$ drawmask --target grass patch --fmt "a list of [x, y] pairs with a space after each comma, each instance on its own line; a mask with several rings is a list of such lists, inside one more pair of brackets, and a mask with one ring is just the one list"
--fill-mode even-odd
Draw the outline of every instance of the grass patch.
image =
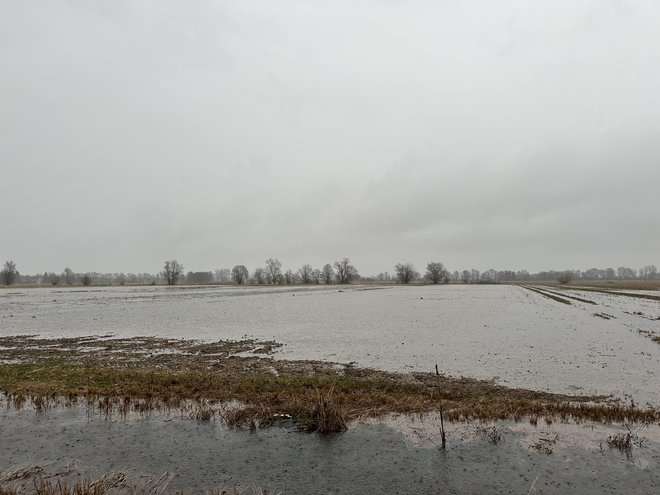
[[[362, 418], [374, 418], [393, 413], [418, 414], [441, 411], [447, 421], [523, 419], [530, 416], [535, 422], [544, 417], [546, 422], [571, 420], [653, 422], [660, 419], [660, 411], [627, 406], [599, 397], [572, 396], [504, 387], [489, 381], [447, 377], [438, 373], [395, 373], [318, 361], [284, 361], [250, 355], [249, 349], [261, 348], [265, 343], [252, 341], [231, 341], [207, 343], [154, 338], [116, 339], [93, 337], [47, 340], [18, 336], [0, 338], [0, 360], [9, 359], [19, 364], [0, 364], [0, 391], [7, 395], [6, 401], [15, 408], [30, 406], [39, 411], [58, 406], [72, 406], [82, 402], [104, 415], [137, 413], [146, 414], [156, 410], [180, 410], [182, 415], [201, 421], [220, 420], [231, 426], [256, 428], [268, 426], [282, 419], [293, 420], [306, 431], [331, 432], [342, 431], [350, 421]], [[100, 346], [107, 346], [118, 352], [88, 352]], [[233, 355], [239, 349], [243, 356]], [[271, 342], [269, 348], [279, 345]]]
[[[307, 362], [301, 371], [295, 362], [278, 362], [285, 372], [278, 376], [258, 370], [226, 371], [173, 370], [134, 368], [113, 368], [48, 362], [10, 365], [0, 365], [0, 390], [5, 392], [8, 402], [15, 407], [33, 406], [36, 410], [45, 410], [54, 406], [71, 406], [82, 400], [103, 414], [136, 412], [145, 413], [160, 409], [181, 409], [194, 419], [209, 420], [216, 416], [233, 426], [265, 427], [283, 417], [291, 417], [305, 430], [324, 432], [342, 431], [351, 420], [395, 413], [412, 414], [439, 411], [443, 406], [445, 418], [450, 421], [511, 419], [520, 420], [527, 416], [606, 422], [620, 421], [637, 422], [654, 422], [660, 418], [660, 411], [598, 401], [603, 398], [558, 395], [500, 386], [488, 381], [450, 378], [429, 373], [400, 374], [361, 369], [347, 368], [341, 372], [319, 363], [315, 374], [306, 373]], [[221, 404], [241, 404], [238, 408], [223, 409]]]

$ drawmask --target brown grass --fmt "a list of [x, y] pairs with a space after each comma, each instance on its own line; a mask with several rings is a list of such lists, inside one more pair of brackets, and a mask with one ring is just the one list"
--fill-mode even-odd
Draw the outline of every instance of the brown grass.
[[621, 451], [629, 451], [632, 449], [633, 441], [633, 435], [630, 431], [626, 433], [621, 433], [611, 436], [607, 437], [607, 443], [610, 448], [616, 448]]
[[[512, 419], [520, 420], [528, 416], [558, 418], [562, 421], [572, 420], [651, 422], [660, 419], [660, 411], [598, 401], [604, 399], [595, 397], [575, 397], [503, 387], [488, 381], [442, 377], [424, 373], [407, 375], [360, 369], [346, 368], [343, 373], [330, 368], [308, 375], [306, 371], [296, 371], [295, 363], [279, 363], [288, 373], [277, 376], [259, 371], [230, 372], [212, 371], [177, 371], [157, 369], [121, 369], [52, 363], [0, 365], [0, 389], [7, 394], [7, 402], [15, 408], [30, 405], [40, 411], [56, 406], [70, 406], [83, 402], [103, 416], [133, 412], [144, 414], [163, 409], [180, 409], [193, 419], [208, 420], [216, 417], [233, 426], [266, 427], [283, 417], [291, 417], [303, 428], [314, 431], [341, 431], [348, 421], [368, 417], [378, 417], [391, 413], [415, 414], [437, 411], [443, 406], [445, 419], [450, 421]], [[241, 404], [237, 407], [228, 409], [221, 405], [229, 403]]]
[[[125, 482], [125, 477], [112, 475], [105, 475], [97, 480], [85, 479], [78, 479], [72, 482], [63, 477], [54, 479], [34, 478], [29, 478], [32, 484], [19, 488], [20, 485], [8, 483], [0, 483], [0, 495], [155, 495], [160, 494], [185, 495], [183, 491], [167, 492], [166, 488], [168, 480], [154, 486], [131, 486]], [[204, 495], [265, 495], [269, 493], [254, 485], [240, 485], [231, 487], [220, 487], [205, 491]]]
[[551, 438], [541, 438], [536, 442], [529, 446], [530, 450], [547, 455], [551, 455], [553, 453], [555, 444], [556, 444], [559, 438], [558, 434]]
[[496, 426], [492, 426], [488, 427], [481, 425], [477, 427], [477, 433], [482, 433], [489, 443], [496, 445], [500, 443], [503, 439], [502, 433], [500, 429]]
[[[598, 397], [570, 396], [503, 387], [490, 381], [446, 377], [438, 373], [399, 374], [333, 363], [310, 361], [283, 361], [267, 358], [234, 356], [230, 350], [250, 348], [264, 344], [257, 342], [231, 342], [203, 343], [151, 338], [111, 339], [109, 345], [121, 352], [87, 354], [80, 347], [101, 345], [94, 338], [53, 340], [47, 344], [41, 340], [22, 337], [5, 337], [0, 340], [0, 361], [8, 356], [20, 364], [0, 364], [0, 392], [6, 392], [6, 401], [15, 409], [29, 406], [41, 412], [59, 406], [69, 407], [81, 404], [104, 417], [133, 413], [146, 414], [161, 410], [180, 410], [181, 415], [200, 421], [220, 420], [237, 427], [265, 427], [283, 419], [290, 419], [305, 429], [318, 432], [342, 431], [348, 422], [359, 418], [380, 417], [391, 413], [420, 414], [442, 410], [447, 421], [518, 419], [529, 417], [547, 422], [572, 420], [651, 422], [660, 419], [660, 411], [627, 406]], [[159, 341], [165, 349], [177, 348], [177, 352], [164, 361], [158, 349]], [[64, 359], [69, 348], [71, 359]]]
[[314, 431], [323, 434], [336, 433], [346, 431], [347, 427], [342, 408], [335, 403], [332, 399], [332, 395], [333, 389], [331, 388], [325, 395], [319, 391], [317, 403], [312, 412], [311, 421], [308, 427], [308, 431]]

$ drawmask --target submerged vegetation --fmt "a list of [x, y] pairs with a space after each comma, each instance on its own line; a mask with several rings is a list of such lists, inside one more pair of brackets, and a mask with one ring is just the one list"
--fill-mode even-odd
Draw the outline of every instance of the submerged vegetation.
[[[161, 476], [138, 481], [129, 479], [124, 473], [107, 473], [97, 478], [84, 477], [72, 470], [67, 469], [55, 475], [45, 472], [39, 465], [31, 468], [19, 468], [0, 477], [0, 495], [148, 495], [167, 494], [180, 495], [193, 492], [171, 491], [167, 489], [169, 484], [173, 477], [173, 473], [165, 472]], [[202, 492], [206, 495], [276, 495], [276, 492], [268, 492], [255, 485], [249, 484], [227, 487], [220, 487]]]

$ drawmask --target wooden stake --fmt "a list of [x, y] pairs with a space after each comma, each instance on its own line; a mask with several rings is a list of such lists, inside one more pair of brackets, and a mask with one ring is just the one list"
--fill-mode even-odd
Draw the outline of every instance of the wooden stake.
[[[444, 449], [446, 445], [446, 439], [444, 427], [443, 413], [442, 404], [440, 407], [441, 433], [441, 447]], [[435, 365], [436, 378], [438, 390], [439, 390], [440, 384], [439, 375], [439, 371], [437, 363]]]

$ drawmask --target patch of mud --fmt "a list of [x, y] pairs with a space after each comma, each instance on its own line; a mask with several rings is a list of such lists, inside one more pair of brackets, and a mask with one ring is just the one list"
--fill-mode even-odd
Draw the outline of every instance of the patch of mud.
[[177, 367], [187, 369], [210, 369], [218, 367], [220, 362], [233, 356], [258, 355], [269, 356], [282, 345], [273, 341], [260, 341], [251, 339], [208, 342], [192, 340], [151, 337], [115, 338], [107, 336], [92, 336], [65, 338], [41, 338], [34, 336], [8, 336], [0, 338], [0, 362], [13, 363], [35, 363], [51, 361], [59, 361], [71, 364], [99, 365], [106, 366], [170, 368]]

